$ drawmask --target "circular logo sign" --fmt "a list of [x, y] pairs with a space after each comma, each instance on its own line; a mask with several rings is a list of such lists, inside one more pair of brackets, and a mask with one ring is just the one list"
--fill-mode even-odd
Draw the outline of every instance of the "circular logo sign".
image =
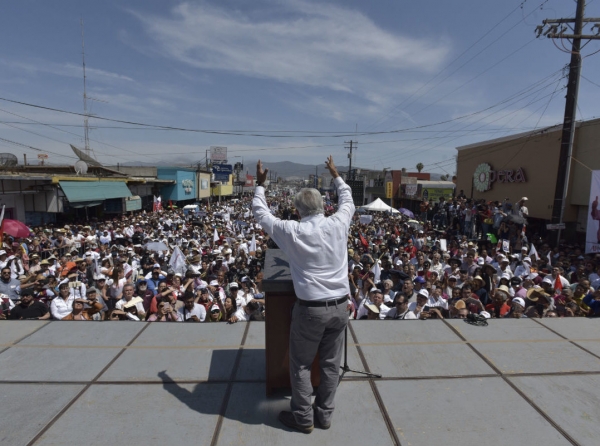
[[491, 188], [491, 172], [492, 170], [490, 165], [486, 163], [481, 163], [475, 170], [473, 180], [475, 189], [480, 192], [485, 192]]

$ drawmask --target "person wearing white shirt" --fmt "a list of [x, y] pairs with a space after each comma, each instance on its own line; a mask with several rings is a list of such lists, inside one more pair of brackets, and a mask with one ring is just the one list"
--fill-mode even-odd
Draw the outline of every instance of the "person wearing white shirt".
[[[344, 332], [348, 322], [348, 297], [349, 293], [347, 244], [349, 229], [355, 210], [351, 189], [339, 175], [330, 155], [325, 164], [331, 175], [338, 193], [338, 211], [334, 214], [325, 218], [323, 202], [320, 192], [315, 189], [301, 189], [294, 199], [294, 204], [300, 216], [300, 221], [278, 219], [272, 215], [266, 201], [264, 185], [268, 170], [264, 170], [261, 161], [257, 163], [256, 187], [252, 207], [253, 213], [256, 221], [288, 257], [291, 276], [298, 299], [294, 305], [290, 332], [290, 374], [292, 391], [291, 411], [281, 411], [278, 419], [287, 427], [308, 433], [313, 430], [315, 418], [321, 426], [329, 426], [334, 407], [334, 400], [339, 380], [339, 369], [343, 350]], [[309, 371], [317, 351], [320, 357], [320, 383], [313, 406], [311, 397], [313, 390]]]
[[429, 298], [427, 290], [423, 289], [418, 292], [416, 302], [411, 302], [408, 306], [408, 310], [404, 316], [404, 320], [411, 320], [419, 319], [424, 308], [427, 304]]
[[105, 230], [103, 233], [99, 238], [100, 243], [106, 245], [108, 245], [112, 239], [109, 232]]
[[61, 320], [72, 312], [72, 308], [75, 297], [71, 294], [68, 280], [63, 280], [59, 285], [59, 295], [51, 301], [50, 309], [53, 319], [57, 320]]
[[134, 234], [135, 233], [133, 225], [129, 225], [131, 226], [125, 228], [124, 232], [127, 237], [131, 238]]
[[[134, 298], [134, 286], [130, 283], [126, 283], [122, 289], [122, 299], [116, 302], [115, 307], [118, 310], [123, 310], [124, 306], [130, 301]], [[136, 308], [138, 317], [142, 320], [144, 319], [146, 314], [145, 310], [143, 306], [143, 301], [140, 297], [138, 302], [135, 303]]]
[[435, 288], [431, 293], [428, 298], [427, 304], [425, 304], [431, 308], [438, 307], [448, 311], [448, 303], [442, 296], [442, 288]]
[[204, 322], [206, 318], [206, 310], [204, 306], [194, 302], [195, 296], [190, 293], [184, 299], [184, 306], [177, 310], [179, 318], [178, 320], [183, 322], [191, 320], [197, 322]]
[[441, 257], [439, 252], [435, 252], [432, 256], [431, 266], [430, 267], [430, 271], [437, 271], [439, 277], [443, 276], [445, 265], [440, 261]]
[[362, 301], [357, 312], [357, 316], [356, 319], [362, 319], [367, 316], [368, 312], [366, 305], [368, 304], [372, 304], [378, 307], [379, 311], [379, 319], [385, 319], [387, 315], [391, 308], [387, 306], [383, 303], [383, 292], [375, 287], [370, 290], [369, 294], [369, 298]]

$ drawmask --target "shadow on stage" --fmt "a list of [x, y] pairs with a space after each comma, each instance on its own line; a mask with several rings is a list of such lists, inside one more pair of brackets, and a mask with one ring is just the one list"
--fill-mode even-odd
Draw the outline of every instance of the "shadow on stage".
[[[276, 418], [281, 410], [289, 410], [289, 402], [290, 390], [282, 390], [267, 399], [265, 385], [265, 349], [231, 349], [229, 350], [214, 350], [212, 354], [210, 368], [207, 381], [194, 384], [179, 382], [164, 371], [157, 373], [163, 384], [163, 389], [193, 410], [201, 414], [220, 415], [226, 420], [233, 420], [243, 424], [252, 425], [263, 425], [288, 431]], [[237, 365], [237, 369], [232, 369]]]

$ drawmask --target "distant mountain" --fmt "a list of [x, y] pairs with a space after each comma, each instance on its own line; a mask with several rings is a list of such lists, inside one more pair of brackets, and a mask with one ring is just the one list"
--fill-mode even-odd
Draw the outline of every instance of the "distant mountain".
[[[329, 176], [324, 164], [318, 166], [303, 164], [287, 161], [281, 161], [279, 162], [265, 162], [264, 164], [274, 176], [281, 177], [286, 180], [291, 180], [308, 179], [309, 176], [316, 173], [320, 176], [324, 175]], [[122, 163], [121, 166], [168, 166], [197, 167], [188, 165], [182, 160], [172, 159], [159, 162], [148, 162], [138, 161]], [[248, 159], [244, 161], [244, 171], [251, 175], [255, 174], [257, 160]], [[431, 180], [435, 181], [439, 181], [442, 175], [438, 173], [431, 173]], [[347, 172], [350, 166], [336, 166], [340, 172]], [[359, 166], [353, 166], [366, 172], [372, 169], [364, 169]]]

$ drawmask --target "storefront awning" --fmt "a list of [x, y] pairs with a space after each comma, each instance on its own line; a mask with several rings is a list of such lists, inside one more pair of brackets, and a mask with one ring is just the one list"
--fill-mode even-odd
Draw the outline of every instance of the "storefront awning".
[[131, 197], [132, 195], [125, 182], [118, 181], [59, 181], [60, 186], [70, 203], [101, 201], [109, 199]]

